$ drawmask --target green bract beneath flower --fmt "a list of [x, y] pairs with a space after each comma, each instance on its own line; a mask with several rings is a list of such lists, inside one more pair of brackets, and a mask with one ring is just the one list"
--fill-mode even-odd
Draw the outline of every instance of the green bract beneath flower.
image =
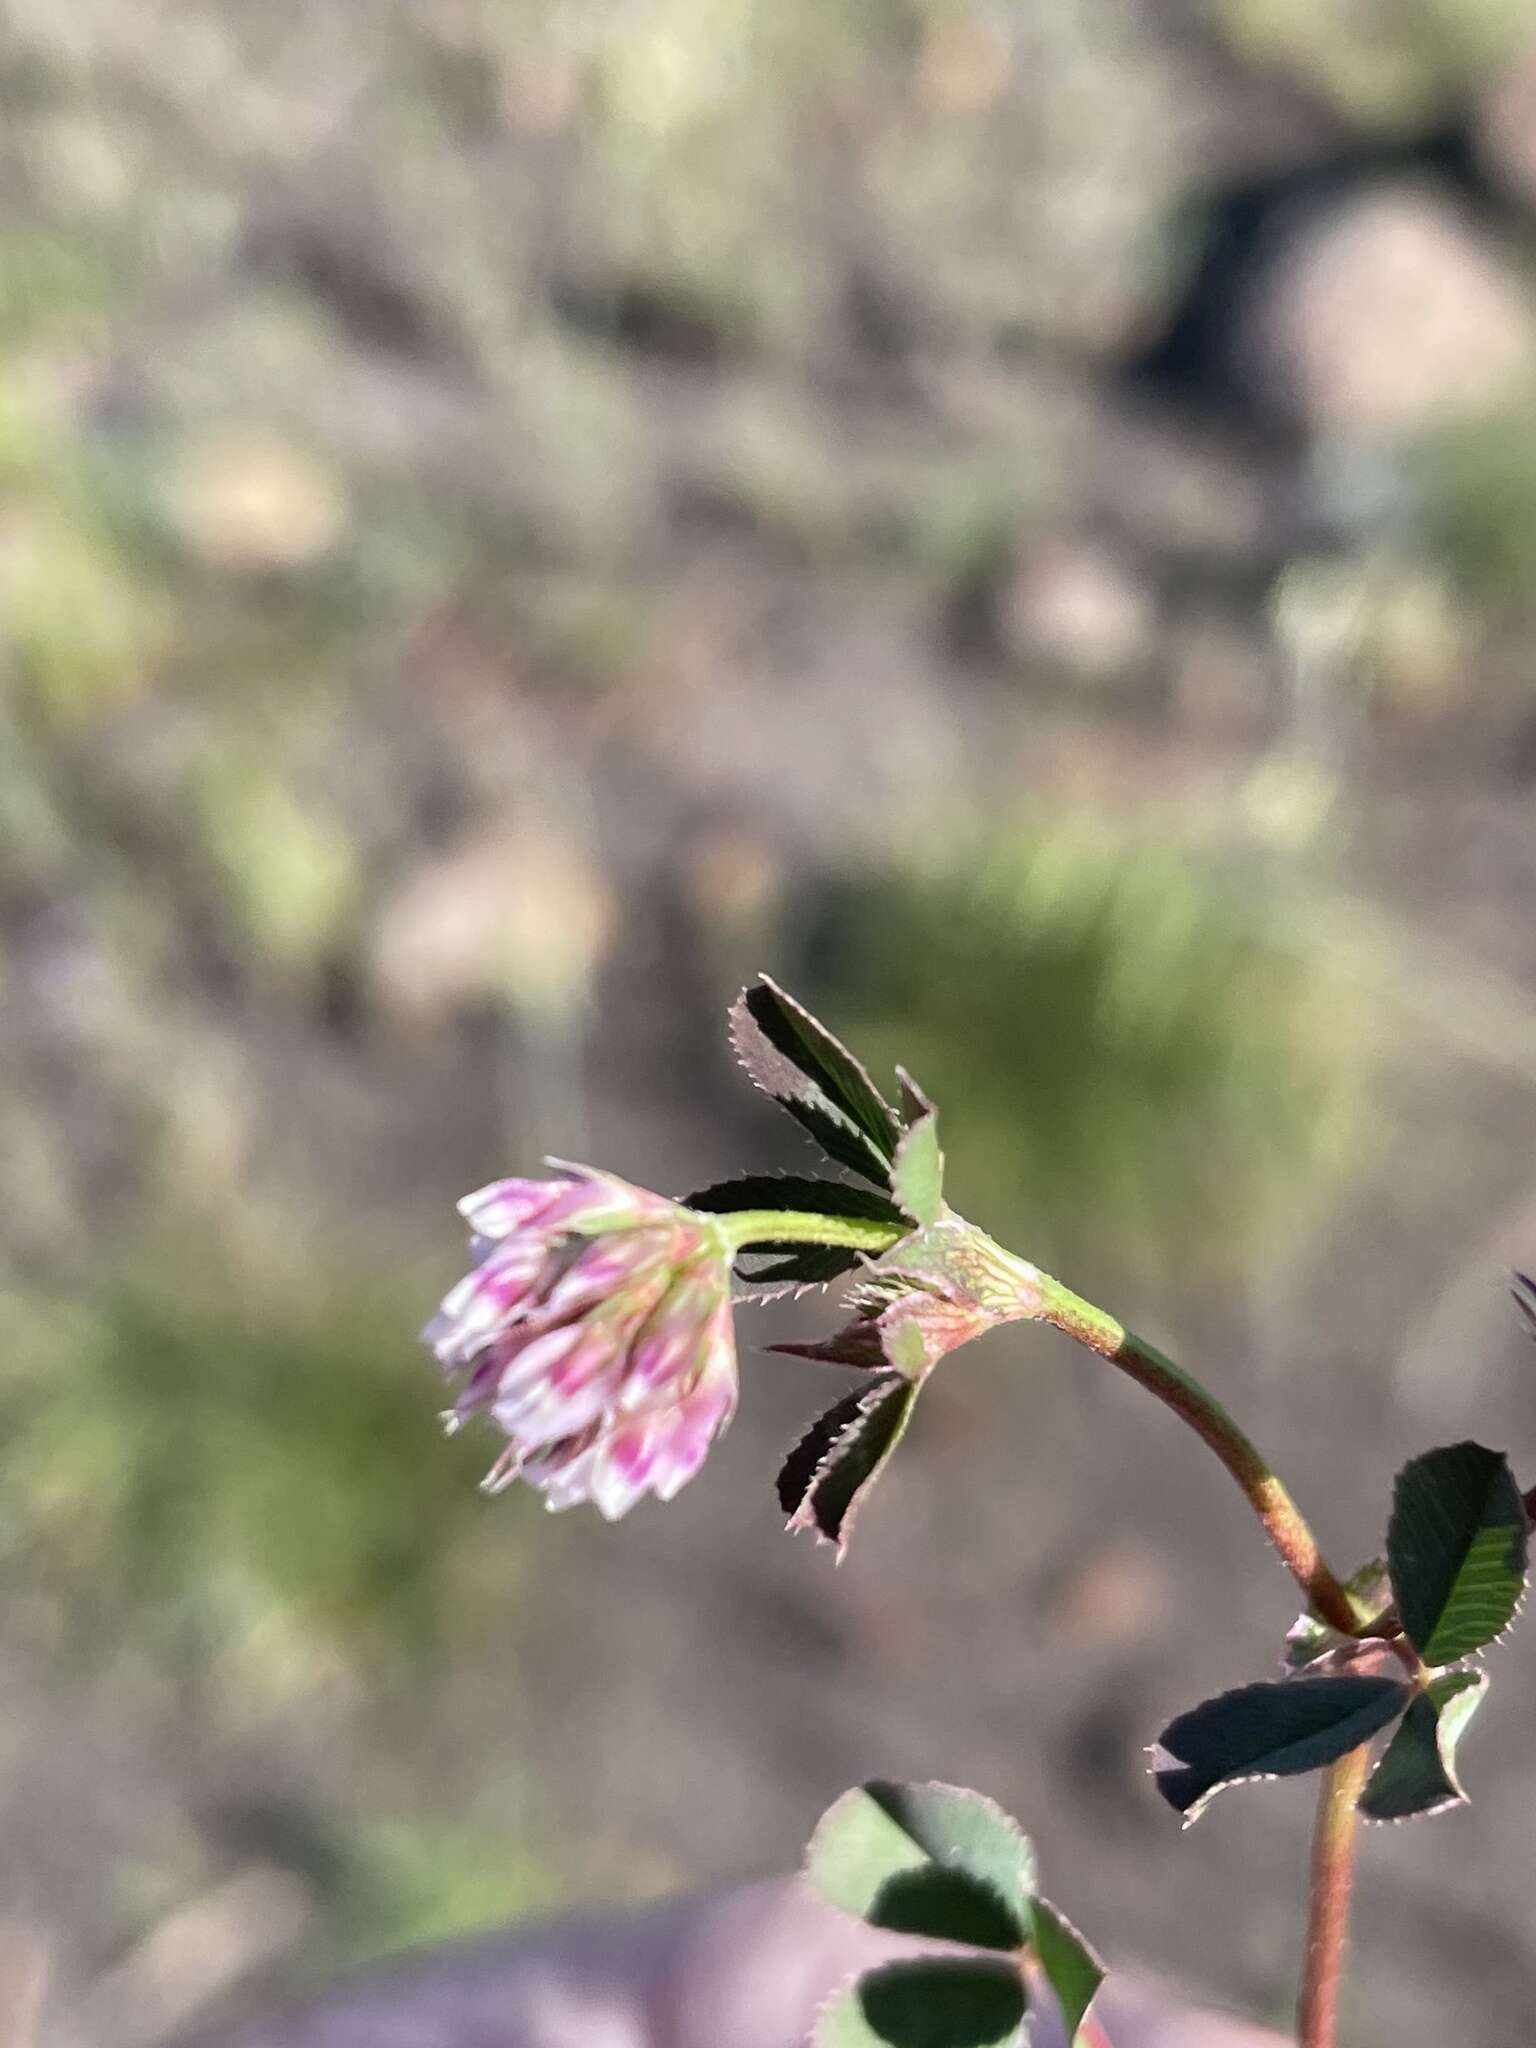
[[851, 1298], [853, 1318], [832, 1336], [819, 1342], [779, 1344], [773, 1350], [857, 1368], [868, 1375], [861, 1386], [823, 1415], [791, 1453], [780, 1474], [777, 1490], [792, 1529], [809, 1528], [844, 1552], [856, 1514], [905, 1431], [917, 1393], [942, 1356], [1001, 1323], [1038, 1317], [1044, 1305], [1039, 1273], [947, 1210], [929, 1227], [911, 1235], [867, 1267]]
[[1004, 1251], [991, 1238], [949, 1211], [930, 1226], [910, 1236], [868, 1266], [850, 1296], [853, 1318], [830, 1337], [816, 1342], [773, 1345], [775, 1351], [873, 1370], [892, 1369], [920, 1381], [946, 1353], [1005, 1322], [1038, 1318], [1044, 1305], [1038, 1269]]

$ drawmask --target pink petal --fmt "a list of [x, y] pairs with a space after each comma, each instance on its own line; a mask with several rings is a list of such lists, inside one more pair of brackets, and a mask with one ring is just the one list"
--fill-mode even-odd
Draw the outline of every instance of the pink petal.
[[594, 1238], [552, 1288], [544, 1307], [551, 1320], [588, 1310], [606, 1299], [650, 1265], [675, 1252], [676, 1234], [656, 1229], [634, 1229]]
[[493, 1182], [462, 1198], [457, 1205], [459, 1212], [477, 1235], [492, 1238], [504, 1237], [535, 1222], [541, 1221], [560, 1198], [568, 1193], [573, 1184], [567, 1179], [508, 1178]]
[[617, 1519], [647, 1490], [668, 1501], [698, 1472], [713, 1442], [730, 1419], [736, 1403], [736, 1369], [728, 1307], [714, 1322], [707, 1339], [710, 1348], [696, 1385], [678, 1401], [655, 1404], [627, 1417], [601, 1439], [591, 1491], [594, 1502], [609, 1519]]
[[569, 1162], [550, 1160], [562, 1175], [560, 1196], [553, 1206], [541, 1214], [540, 1222], [584, 1233], [630, 1227], [649, 1222], [686, 1220], [686, 1212], [666, 1198], [637, 1187], [613, 1175]]
[[609, 1406], [617, 1378], [619, 1358], [609, 1334], [574, 1324], [536, 1339], [512, 1363], [504, 1375], [492, 1408], [494, 1419], [506, 1434], [532, 1449], [574, 1434], [601, 1417]]
[[537, 1238], [517, 1237], [504, 1241], [483, 1265], [463, 1277], [448, 1294], [423, 1336], [444, 1366], [467, 1363], [470, 1357], [535, 1291], [545, 1263], [546, 1249]]
[[530, 1456], [524, 1464], [522, 1475], [528, 1484], [545, 1493], [547, 1506], [551, 1512], [558, 1512], [589, 1499], [589, 1486], [595, 1455], [595, 1431], [589, 1430], [554, 1444]]
[[710, 1319], [720, 1306], [724, 1292], [724, 1280], [694, 1272], [675, 1284], [638, 1334], [631, 1349], [625, 1386], [624, 1405], [633, 1407], [650, 1400], [657, 1392], [696, 1374], [702, 1364], [710, 1338]]
[[654, 1478], [654, 1491], [661, 1500], [670, 1501], [700, 1469], [714, 1441], [729, 1423], [735, 1407], [734, 1388], [707, 1387], [699, 1390], [680, 1406]]

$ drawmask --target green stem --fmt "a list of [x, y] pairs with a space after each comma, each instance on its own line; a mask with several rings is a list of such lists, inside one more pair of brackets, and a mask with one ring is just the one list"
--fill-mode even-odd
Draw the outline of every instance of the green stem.
[[1337, 2014], [1352, 1888], [1358, 1825], [1357, 1803], [1366, 1781], [1371, 1758], [1368, 1743], [1342, 1757], [1326, 1770], [1319, 1796], [1311, 1857], [1307, 1943], [1302, 1986], [1297, 2010], [1298, 2048], [1336, 2048]]
[[795, 1211], [753, 1210], [712, 1214], [709, 1219], [724, 1244], [733, 1252], [753, 1244], [810, 1243], [849, 1247], [881, 1253], [911, 1234], [911, 1225], [894, 1225], [874, 1218], [838, 1217]]
[[1366, 1622], [1323, 1557], [1313, 1533], [1287, 1489], [1247, 1435], [1192, 1376], [1104, 1312], [1042, 1274], [1043, 1318], [1108, 1360], [1179, 1415], [1217, 1455], [1239, 1485], [1281, 1557], [1314, 1608], [1329, 1624], [1347, 1634], [1356, 1635]]

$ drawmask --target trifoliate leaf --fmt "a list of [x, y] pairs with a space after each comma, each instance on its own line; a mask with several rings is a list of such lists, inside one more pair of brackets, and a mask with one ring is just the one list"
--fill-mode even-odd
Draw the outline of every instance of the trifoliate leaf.
[[743, 992], [731, 1010], [730, 1031], [737, 1055], [751, 1079], [805, 1128], [832, 1158], [879, 1186], [885, 1187], [900, 1131], [894, 1115], [859, 1062], [810, 1013], [765, 976]]
[[1245, 1686], [1209, 1700], [1170, 1722], [1153, 1751], [1153, 1776], [1163, 1797], [1192, 1824], [1215, 1792], [1235, 1783], [1300, 1774], [1326, 1766], [1367, 1740], [1404, 1712], [1414, 1695], [1412, 1686], [1384, 1677], [1341, 1677], [1289, 1680]]
[[1017, 2048], [1026, 2009], [1026, 1992], [1018, 1969], [979, 1958], [932, 1959], [895, 1963], [867, 1972], [829, 2002], [817, 2019], [811, 2048]]
[[861, 1388], [824, 1414], [789, 1455], [778, 1478], [778, 1496], [792, 1529], [811, 1528], [844, 1553], [858, 1511], [903, 1433], [919, 1388], [896, 1371], [871, 1376]]
[[1014, 1953], [1031, 1936], [1035, 1865], [1031, 1844], [997, 1804], [971, 1791], [945, 1785], [871, 1781], [839, 1798], [819, 1822], [807, 1853], [806, 1873], [823, 1899], [875, 1927]]
[[1504, 1456], [1474, 1442], [1462, 1442], [1431, 1451], [1411, 1461], [1397, 1476], [1388, 1535], [1388, 1558], [1395, 1597], [1405, 1634], [1432, 1669], [1458, 1662], [1491, 1642], [1509, 1625], [1523, 1593], [1528, 1565], [1527, 1517], [1520, 1491]]
[[853, 1187], [844, 1182], [808, 1176], [769, 1174], [751, 1174], [716, 1183], [683, 1198], [684, 1206], [714, 1214], [736, 1213], [759, 1209], [860, 1218], [885, 1222], [904, 1230], [910, 1229], [910, 1220], [891, 1198], [870, 1188]]
[[1410, 1706], [1377, 1765], [1358, 1803], [1361, 1814], [1375, 1821], [1399, 1820], [1442, 1812], [1467, 1800], [1455, 1770], [1458, 1741], [1483, 1698], [1488, 1683], [1485, 1671], [1451, 1671], [1434, 1678]]
[[1068, 2043], [1076, 2043], [1080, 2026], [1105, 1976], [1104, 1965], [1077, 1929], [1049, 1902], [1037, 1896], [1031, 1908], [1031, 1940], [1038, 1963], [1061, 2010]]

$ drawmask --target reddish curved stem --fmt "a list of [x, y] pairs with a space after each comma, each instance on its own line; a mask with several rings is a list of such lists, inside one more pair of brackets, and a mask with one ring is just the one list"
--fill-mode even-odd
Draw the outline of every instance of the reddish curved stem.
[[1358, 1826], [1357, 1802], [1366, 1782], [1370, 1761], [1369, 1745], [1363, 1745], [1337, 1761], [1325, 1772], [1320, 1793], [1312, 1847], [1307, 1945], [1297, 2019], [1299, 2048], [1336, 2048], [1337, 2014], [1351, 1897]]
[[1113, 1318], [1044, 1275], [1044, 1318], [1108, 1360], [1176, 1413], [1213, 1450], [1235, 1480], [1312, 1607], [1336, 1629], [1349, 1636], [1362, 1633], [1366, 1623], [1323, 1556], [1312, 1531], [1292, 1496], [1262, 1454], [1221, 1405], [1187, 1372]]

